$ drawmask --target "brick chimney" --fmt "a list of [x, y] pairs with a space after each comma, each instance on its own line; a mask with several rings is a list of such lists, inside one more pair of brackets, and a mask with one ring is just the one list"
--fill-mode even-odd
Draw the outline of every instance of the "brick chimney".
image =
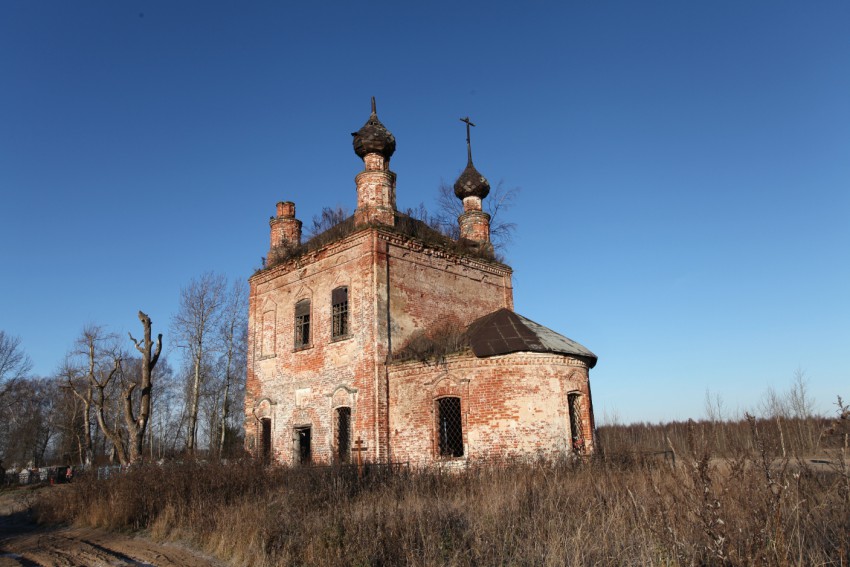
[[393, 226], [395, 222], [396, 204], [396, 174], [389, 170], [390, 159], [396, 148], [395, 138], [377, 118], [375, 100], [372, 96], [372, 112], [366, 123], [358, 132], [352, 133], [354, 151], [364, 162], [364, 170], [355, 177], [357, 192], [357, 208], [354, 215], [356, 224], [381, 224]]
[[272, 256], [275, 249], [286, 248], [295, 248], [301, 245], [301, 236], [302, 222], [295, 218], [295, 203], [288, 201], [284, 202], [278, 202], [276, 206], [276, 216], [271, 218], [269, 222], [270, 226], [270, 257]]

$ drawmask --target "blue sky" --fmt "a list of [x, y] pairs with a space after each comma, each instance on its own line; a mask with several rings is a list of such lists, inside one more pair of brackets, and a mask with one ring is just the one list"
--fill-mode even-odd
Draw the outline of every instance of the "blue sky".
[[506, 258], [515, 269], [515, 310], [586, 345], [601, 358], [591, 377], [597, 417], [654, 421], [702, 416], [705, 391], [720, 395], [730, 410], [754, 408], [768, 386], [784, 391], [799, 367], [822, 411], [829, 412], [836, 393], [850, 399], [850, 3], [840, 1], [799, 3], [773, 1], [448, 3], [350, 2], [12, 2], [0, 5], [0, 329], [20, 337], [39, 374], [52, 374], [85, 323], [138, 332], [135, 311], [143, 308], [166, 335], [181, 286], [208, 269], [247, 279], [268, 249], [268, 220], [278, 200], [293, 200], [305, 225], [324, 206], [355, 207], [354, 177], [363, 166], [351, 149], [351, 136], [368, 118], [370, 96], [377, 96], [379, 116], [399, 141], [391, 167], [398, 175], [398, 207], [433, 206], [440, 181], [453, 182], [465, 165], [465, 130], [458, 117], [472, 117], [475, 164], [493, 182], [522, 188], [517, 206], [508, 214], [519, 230]]

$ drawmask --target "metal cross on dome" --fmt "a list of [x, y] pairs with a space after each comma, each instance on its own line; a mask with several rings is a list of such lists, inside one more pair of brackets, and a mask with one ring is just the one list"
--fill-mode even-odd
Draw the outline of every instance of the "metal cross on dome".
[[472, 161], [471, 152], [470, 129], [470, 125], [473, 127], [477, 125], [473, 124], [468, 116], [467, 117], [461, 118], [460, 121], [466, 123], [466, 137], [468, 153], [468, 161], [471, 165]]

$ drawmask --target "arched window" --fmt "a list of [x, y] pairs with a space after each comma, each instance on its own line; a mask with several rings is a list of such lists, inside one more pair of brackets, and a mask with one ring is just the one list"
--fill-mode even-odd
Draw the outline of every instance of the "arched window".
[[348, 303], [348, 288], [343, 286], [337, 288], [332, 291], [332, 338], [339, 338], [348, 336], [349, 332]]
[[311, 324], [310, 317], [310, 302], [307, 298], [296, 303], [295, 308], [295, 338], [294, 342], [295, 348], [303, 347], [310, 344], [310, 328]]
[[348, 463], [350, 459], [351, 437], [351, 407], [340, 407], [335, 410], [335, 435], [336, 457], [338, 462], [343, 463]]
[[459, 397], [445, 397], [437, 400], [439, 456], [446, 458], [463, 456], [464, 452], [461, 405], [461, 401]]

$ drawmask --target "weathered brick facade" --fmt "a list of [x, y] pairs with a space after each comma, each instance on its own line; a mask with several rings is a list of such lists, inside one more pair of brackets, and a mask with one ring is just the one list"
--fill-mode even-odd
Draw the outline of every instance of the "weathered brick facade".
[[465, 211], [459, 220], [466, 248], [433, 235], [415, 221], [398, 214], [395, 205], [396, 175], [388, 169], [396, 141], [378, 120], [373, 106], [372, 117], [355, 136], [355, 150], [364, 160], [364, 171], [356, 176], [357, 210], [331, 237], [301, 244], [301, 222], [296, 219], [294, 203], [280, 202], [271, 224], [269, 266], [250, 278], [249, 351], [246, 396], [246, 447], [253, 453], [281, 463], [347, 461], [359, 440], [364, 461], [406, 461], [419, 464], [472, 459], [566, 454], [578, 444], [591, 451], [594, 428], [588, 378], [595, 356], [583, 349], [578, 357], [558, 352], [516, 352], [480, 358], [468, 347], [437, 361], [396, 360], [410, 339], [442, 325], [466, 326], [494, 312], [513, 309], [511, 268], [488, 258], [489, 216], [480, 211], [483, 192], [474, 187], [464, 195]]
[[[465, 353], [449, 356], [442, 364], [411, 362], [391, 365], [389, 369], [390, 398], [394, 403], [390, 421], [393, 460], [422, 464], [429, 464], [439, 459], [436, 400], [448, 396], [461, 398], [464, 456], [470, 459], [487, 459], [562, 456], [572, 448], [568, 401], [568, 394], [574, 391], [589, 400], [588, 366], [578, 359], [562, 355], [535, 353], [517, 353], [480, 359]], [[583, 404], [580, 421], [582, 439], [592, 440], [593, 420], [589, 404]]]

